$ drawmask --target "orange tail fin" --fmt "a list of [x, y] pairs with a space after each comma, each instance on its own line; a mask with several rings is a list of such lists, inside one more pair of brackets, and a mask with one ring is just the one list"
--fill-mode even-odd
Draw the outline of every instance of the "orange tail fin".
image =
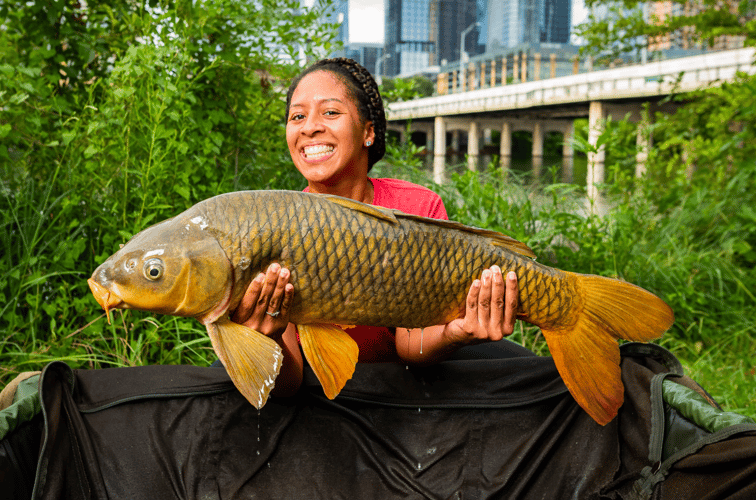
[[568, 279], [575, 279], [582, 303], [574, 311], [575, 315], [565, 321], [571, 325], [560, 328], [542, 328], [559, 373], [576, 401], [596, 422], [604, 426], [613, 419], [623, 403], [624, 393], [619, 364], [620, 357], [617, 339], [645, 341], [660, 337], [674, 322], [673, 312], [665, 302], [653, 294], [639, 287], [626, 282], [598, 276], [568, 273]]
[[222, 319], [216, 322], [206, 325], [214, 349], [236, 387], [255, 408], [260, 409], [265, 403], [277, 377], [281, 367], [283, 356], [280, 346], [272, 339], [250, 328], [234, 323], [227, 319]]
[[359, 349], [355, 341], [342, 329], [334, 325], [322, 324], [311, 324], [309, 325], [297, 325], [300, 336], [301, 345], [305, 356], [321, 384], [325, 394], [330, 399], [335, 398], [346, 383], [353, 375], [358, 357]]

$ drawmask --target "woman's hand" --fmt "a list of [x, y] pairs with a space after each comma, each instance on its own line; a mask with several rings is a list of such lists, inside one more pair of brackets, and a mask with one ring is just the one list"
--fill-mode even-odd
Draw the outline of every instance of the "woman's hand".
[[490, 341], [497, 341], [513, 333], [515, 324], [518, 301], [517, 278], [515, 272], [508, 272], [505, 282], [499, 266], [494, 266], [483, 271], [480, 279], [473, 282], [467, 296], [465, 317], [454, 320], [446, 325], [443, 333], [448, 342], [459, 347]]
[[498, 265], [483, 271], [480, 279], [473, 282], [467, 296], [466, 303], [465, 316], [454, 320], [447, 324], [409, 330], [402, 328], [396, 328], [396, 343], [398, 356], [405, 362], [424, 365], [442, 361], [459, 348], [470, 345], [491, 341], [498, 341], [514, 332], [518, 303], [517, 275], [513, 272], [508, 272], [505, 280]]
[[288, 269], [282, 267], [276, 263], [272, 263], [264, 274], [260, 273], [250, 284], [241, 302], [231, 317], [232, 321], [244, 325], [273, 338], [279, 340], [288, 326], [290, 309], [293, 296], [294, 288], [288, 281], [290, 274]]

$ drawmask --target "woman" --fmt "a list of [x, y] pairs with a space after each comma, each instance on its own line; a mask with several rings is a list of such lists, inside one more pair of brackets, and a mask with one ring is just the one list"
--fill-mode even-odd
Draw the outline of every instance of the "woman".
[[[292, 83], [287, 94], [286, 136], [289, 151], [295, 166], [308, 182], [307, 191], [341, 196], [418, 215], [442, 219], [448, 219], [441, 197], [426, 188], [397, 179], [372, 179], [367, 176], [373, 165], [384, 156], [386, 123], [382, 100], [375, 81], [366, 69], [351, 59], [339, 58], [319, 61], [303, 71]], [[359, 345], [359, 362], [379, 362], [392, 361], [413, 364], [428, 364], [441, 361], [463, 346], [499, 340], [513, 331], [517, 301], [517, 285], [515, 272], [508, 272], [505, 280], [500, 269], [496, 266], [483, 271], [480, 280], [475, 280], [469, 290], [465, 315], [447, 324], [412, 330], [397, 327], [394, 331], [384, 328], [360, 326], [346, 330]], [[289, 322], [289, 310], [295, 290], [288, 281], [289, 271], [275, 263], [252, 281], [242, 302], [231, 319], [274, 338], [284, 350], [284, 361], [274, 392], [279, 395], [293, 394], [301, 385], [303, 362], [295, 326]]]

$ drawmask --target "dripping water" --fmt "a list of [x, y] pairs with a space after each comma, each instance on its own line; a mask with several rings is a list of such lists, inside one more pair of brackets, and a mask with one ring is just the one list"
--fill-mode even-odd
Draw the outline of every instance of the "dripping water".
[[424, 353], [423, 352], [423, 340], [424, 328], [421, 328], [420, 334], [421, 338], [420, 343], [420, 354]]

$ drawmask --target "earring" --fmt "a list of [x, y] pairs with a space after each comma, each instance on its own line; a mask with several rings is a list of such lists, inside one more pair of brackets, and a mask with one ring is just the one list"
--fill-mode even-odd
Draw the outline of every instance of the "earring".
[[372, 141], [368, 140], [369, 141], [366, 141], [365, 145], [366, 147], [370, 147], [372, 145]]

